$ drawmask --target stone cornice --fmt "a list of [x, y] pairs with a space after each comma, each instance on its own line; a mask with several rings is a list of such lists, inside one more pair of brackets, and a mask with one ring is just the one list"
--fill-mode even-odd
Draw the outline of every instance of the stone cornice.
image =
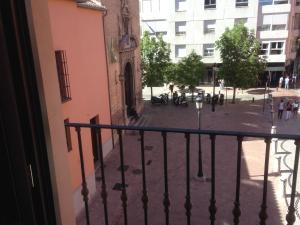
[[106, 11], [106, 7], [102, 5], [101, 1], [99, 0], [76, 0], [77, 6], [79, 7], [93, 9], [93, 10]]

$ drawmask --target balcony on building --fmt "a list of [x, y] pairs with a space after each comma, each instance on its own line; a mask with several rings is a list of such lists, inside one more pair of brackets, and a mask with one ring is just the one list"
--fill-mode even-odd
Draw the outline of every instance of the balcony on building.
[[259, 5], [261, 9], [262, 14], [279, 13], [286, 13], [291, 11], [291, 0], [260, 0], [259, 3]]
[[258, 22], [259, 25], [257, 29], [258, 31], [258, 37], [261, 39], [275, 39], [273, 38], [280, 39], [287, 39], [288, 37], [288, 31], [287, 27], [288, 21], [288, 13], [282, 13], [280, 14], [267, 14], [263, 15], [262, 19]]
[[300, 13], [300, 0], [296, 0], [295, 5], [295, 10], [294, 8], [295, 13]]

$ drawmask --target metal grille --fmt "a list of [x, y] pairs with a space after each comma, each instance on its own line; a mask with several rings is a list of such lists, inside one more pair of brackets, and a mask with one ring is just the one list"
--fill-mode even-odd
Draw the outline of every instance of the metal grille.
[[70, 85], [68, 69], [67, 61], [66, 52], [65, 50], [56, 50], [55, 52], [57, 71], [60, 89], [61, 101], [64, 102], [71, 100], [71, 96]]
[[[123, 225], [131, 224], [128, 220], [128, 201], [125, 168], [124, 145], [124, 131], [129, 130], [134, 130], [139, 132], [140, 142], [139, 151], [140, 149], [140, 157], [142, 168], [142, 181], [141, 206], [144, 212], [144, 224], [149, 225], [148, 203], [149, 199], [147, 180], [144, 138], [148, 132], [156, 132], [160, 134], [162, 146], [163, 174], [163, 187], [161, 199], [163, 207], [165, 224], [170, 225], [170, 208], [172, 204], [172, 200], [170, 197], [169, 183], [170, 179], [168, 169], [169, 154], [167, 150], [168, 148], [168, 136], [173, 133], [182, 134], [185, 142], [185, 161], [184, 165], [185, 171], [185, 190], [183, 194], [185, 198], [184, 205], [187, 225], [191, 225], [192, 202], [191, 189], [191, 172], [190, 139], [191, 135], [208, 135], [210, 139], [211, 164], [210, 168], [211, 172], [210, 199], [208, 203], [208, 208], [210, 223], [212, 225], [216, 224], [217, 211], [218, 201], [216, 193], [217, 188], [216, 183], [216, 138], [220, 136], [236, 137], [237, 158], [235, 163], [236, 165], [236, 175], [232, 215], [233, 224], [237, 225], [240, 224], [241, 209], [240, 204], [242, 145], [244, 138], [256, 138], [265, 140], [265, 151], [261, 154], [264, 159], [263, 188], [262, 190], [260, 204], [257, 217], [260, 225], [266, 225], [268, 217], [268, 189], [270, 148], [271, 140], [274, 138], [294, 140], [296, 147], [295, 158], [293, 170], [292, 187], [290, 201], [286, 219], [288, 225], [293, 225], [295, 221], [295, 199], [300, 147], [300, 135], [294, 135], [275, 134], [225, 131], [172, 128], [142, 127], [107, 125], [97, 125], [74, 123], [66, 123], [65, 126], [75, 128], [77, 134], [81, 168], [82, 184], [82, 192], [85, 208], [86, 224], [91, 225], [90, 220], [88, 199], [88, 192], [84, 166], [83, 149], [81, 131], [84, 129], [95, 129], [99, 137], [97, 143], [100, 160], [101, 184], [101, 192], [104, 214], [104, 224], [109, 225], [112, 219], [108, 215], [108, 196], [103, 155], [101, 131], [104, 129], [116, 130], [119, 138], [119, 155], [120, 175], [121, 181], [119, 185], [121, 188], [120, 201], [123, 213]], [[201, 153], [199, 149], [199, 158]]]

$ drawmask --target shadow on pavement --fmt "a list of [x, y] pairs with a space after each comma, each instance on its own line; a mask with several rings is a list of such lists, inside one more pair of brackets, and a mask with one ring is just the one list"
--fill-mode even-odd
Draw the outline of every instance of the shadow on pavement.
[[266, 92], [266, 94], [274, 92], [271, 90], [266, 90], [265, 92], [265, 88], [256, 88], [258, 89], [253, 89], [245, 91], [249, 94], [260, 95], [261, 95], [265, 94]]
[[[263, 192], [263, 179], [260, 175], [264, 172], [264, 164], [265, 144], [263, 140], [246, 138], [243, 143], [240, 198], [241, 210], [240, 224], [250, 225], [259, 223], [259, 215]], [[218, 136], [216, 140], [216, 205], [217, 209], [215, 225], [226, 225], [233, 224], [233, 218], [232, 211], [234, 206], [236, 178], [237, 150], [237, 140], [233, 137]], [[267, 113], [262, 114], [262, 100], [253, 103], [245, 102], [237, 104], [229, 104], [216, 107], [216, 112], [211, 112], [211, 105], [205, 105], [202, 114], [202, 129], [269, 132], [271, 127]], [[145, 132], [146, 160], [147, 191], [149, 200], [148, 207], [149, 224], [156, 225], [165, 225], [165, 217], [163, 204], [164, 188], [163, 151], [162, 138], [161, 133]], [[186, 224], [185, 207], [184, 209], [186, 190], [186, 164], [185, 139], [183, 134], [168, 134], [167, 144], [168, 156], [168, 174], [170, 201], [170, 225], [177, 225]], [[142, 200], [142, 174], [136, 172], [141, 170], [141, 159], [139, 135], [124, 135], [124, 142], [125, 164], [129, 166], [126, 172], [126, 177], [128, 204], [128, 224], [135, 225], [144, 224], [144, 218]], [[190, 155], [191, 161], [190, 169], [191, 179], [191, 193], [192, 209], [191, 224], [210, 224], [209, 215], [209, 208], [211, 188], [211, 182], [203, 182], [197, 178], [198, 164], [198, 137], [192, 134]], [[197, 128], [198, 124], [196, 110], [194, 104], [187, 107], [177, 107], [169, 105], [159, 107], [146, 103], [145, 108], [145, 114], [152, 117], [151, 123], [147, 126], [187, 128]], [[121, 192], [112, 189], [116, 183], [121, 183], [121, 175], [117, 169], [120, 165], [119, 149], [117, 145], [105, 162], [105, 171], [107, 179], [109, 219], [111, 225], [122, 225], [124, 220], [122, 205], [120, 198]], [[275, 197], [276, 181], [274, 176], [270, 176], [268, 182], [267, 211], [268, 216], [267, 224], [278, 225], [286, 224], [281, 219], [280, 209]], [[97, 193], [90, 203], [91, 224], [100, 225], [104, 224], [101, 194], [101, 179], [97, 179]], [[211, 177], [211, 164], [210, 141], [209, 136], [202, 136], [203, 170], [206, 177]], [[78, 225], [85, 225], [84, 213], [77, 220]]]

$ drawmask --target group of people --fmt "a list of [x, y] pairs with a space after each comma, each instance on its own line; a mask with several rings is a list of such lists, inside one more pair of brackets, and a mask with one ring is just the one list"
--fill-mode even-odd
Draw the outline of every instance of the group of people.
[[285, 76], [281, 76], [279, 80], [279, 84], [278, 87], [281, 88], [284, 86], [285, 89], [289, 89], [290, 85], [290, 84], [295, 85], [296, 83], [297, 76], [296, 74], [292, 74], [292, 76], [291, 77], [287, 75]]
[[296, 100], [293, 101], [289, 100], [286, 103], [282, 98], [280, 102], [278, 105], [278, 119], [281, 121], [284, 110], [286, 111], [285, 118], [285, 120], [289, 120], [293, 113], [293, 117], [296, 117], [298, 112], [299, 106], [299, 102]]

